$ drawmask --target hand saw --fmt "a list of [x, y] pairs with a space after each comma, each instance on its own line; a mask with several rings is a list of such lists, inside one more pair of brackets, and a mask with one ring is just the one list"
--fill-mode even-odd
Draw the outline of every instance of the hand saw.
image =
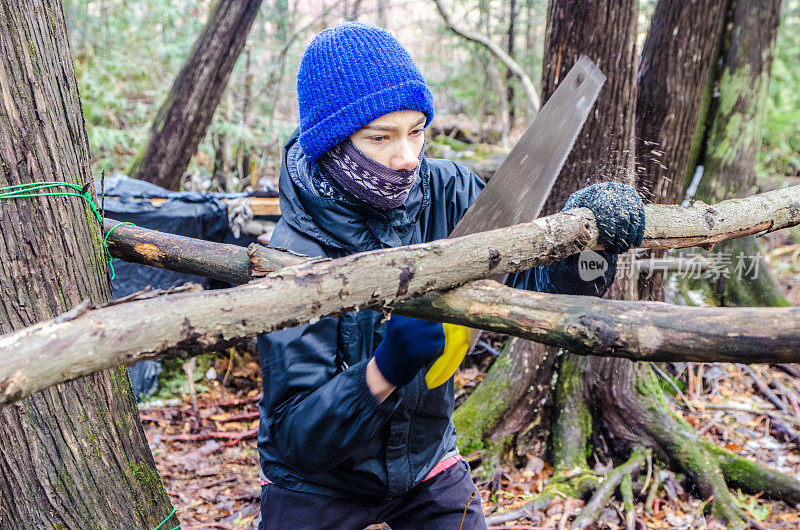
[[[586, 56], [581, 56], [540, 111], [534, 120], [449, 236], [451, 238], [532, 221], [538, 216], [563, 165], [606, 79], [598, 67]], [[452, 324], [444, 323], [446, 337], [445, 350], [428, 371], [425, 378], [428, 388], [434, 388], [449, 380], [477, 339], [479, 331]]]

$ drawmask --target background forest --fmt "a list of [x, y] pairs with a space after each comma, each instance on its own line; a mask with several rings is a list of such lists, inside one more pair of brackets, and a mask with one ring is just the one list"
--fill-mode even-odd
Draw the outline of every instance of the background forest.
[[[262, 177], [275, 177], [282, 145], [296, 125], [295, 75], [300, 55], [311, 37], [322, 29], [348, 18], [388, 27], [413, 54], [434, 90], [438, 114], [433, 126], [435, 132], [461, 129], [455, 139], [439, 137], [431, 147], [433, 156], [453, 156], [453, 151], [468, 151], [465, 156], [479, 157], [493, 150], [489, 147], [475, 149], [458, 139], [500, 146], [511, 145], [533, 117], [520, 82], [481, 45], [469, 42], [447, 30], [432, 1], [348, 0], [305, 1], [271, 0], [263, 3], [207, 134], [189, 167], [185, 189], [238, 191]], [[139, 146], [145, 141], [152, 120], [186, 58], [214, 3], [210, 0], [65, 0], [64, 5], [95, 173], [124, 171]], [[783, 0], [761, 149], [757, 162], [757, 177], [800, 174], [800, 38], [800, 0]], [[486, 34], [526, 69], [536, 86], [540, 78], [547, 5], [545, 0], [466, 0], [444, 4], [463, 27]], [[655, 1], [640, 1], [639, 41], [641, 46]]]
[[[65, 40], [61, 1], [11, 1], [0, 13], [0, 47], [13, 45], [2, 58], [19, 81], [6, 84], [1, 119], [21, 125], [0, 130], [0, 158], [8, 185], [63, 171], [77, 185], [103, 173], [127, 173], [157, 183], [150, 169], [172, 156], [169, 188], [231, 192], [274, 187], [282, 145], [296, 125], [294, 78], [301, 51], [317, 31], [344, 20], [371, 22], [391, 29], [419, 62], [436, 94], [438, 114], [429, 131], [429, 155], [458, 159], [489, 174], [534, 117], [539, 98], [547, 99], [574, 57], [586, 52], [603, 67], [609, 81], [542, 212], [557, 213], [572, 190], [603, 179], [634, 182], [648, 202], [682, 203], [687, 179], [701, 163], [707, 171], [695, 198], [713, 203], [797, 184], [800, 174], [800, 34], [800, 0], [684, 0], [585, 2], [558, 0], [262, 1], [63, 1], [70, 47]], [[585, 527], [596, 523], [600, 528], [797, 527], [800, 496], [800, 391], [798, 365], [710, 364], [723, 352], [745, 343], [723, 337], [710, 358], [697, 355], [706, 330], [693, 331], [669, 364], [605, 357], [596, 343], [577, 356], [572, 345], [538, 343], [490, 332], [456, 376], [458, 408], [454, 416], [461, 451], [472, 466], [492, 528], [516, 522], [525, 528]], [[106, 527], [122, 513], [138, 528], [171, 527], [178, 520], [192, 528], [253, 527], [258, 510], [257, 454], [252, 448], [258, 425], [259, 371], [251, 350], [227, 348], [184, 363], [173, 358], [171, 378], [162, 378], [162, 396], [179, 395], [177, 400], [136, 406], [123, 371], [106, 371], [56, 387], [41, 387], [17, 404], [0, 409], [0, 446], [0, 525], [7, 514], [21, 526]], [[110, 298], [106, 264], [128, 228], [106, 228], [107, 248], [92, 246], [95, 226], [70, 199], [50, 211], [46, 200], [6, 196], [0, 221], [5, 290], [0, 330], [3, 334], [60, 314], [87, 298], [100, 303]], [[783, 306], [800, 304], [800, 234], [797, 227], [764, 235], [763, 221], [731, 233], [755, 233], [713, 247], [764, 267], [759, 277], [701, 276], [693, 282], [634, 269], [656, 255], [675, 262], [702, 257], [682, 250], [634, 251], [610, 298], [705, 306], [703, 315], [723, 315], [732, 306]], [[248, 38], [240, 56], [238, 46], [194, 46], [206, 27]], [[236, 65], [221, 98], [179, 99], [225, 77], [219, 64]], [[218, 16], [217, 3], [257, 15], [252, 30]], [[38, 86], [49, 86], [50, 116], [30, 107]], [[746, 333], [784, 325], [785, 317], [746, 322]], [[40, 216], [39, 244], [29, 244], [29, 210]], [[169, 143], [159, 134], [199, 131], [192, 142]], [[148, 336], [168, 326], [143, 327], [137, 319], [117, 319]], [[51, 236], [67, 225], [85, 229], [70, 240]], [[219, 51], [217, 61], [195, 62], [196, 51]], [[49, 133], [60, 142], [29, 142], [29, 135]], [[716, 204], [703, 211], [702, 230], [713, 222]], [[742, 206], [734, 213], [752, 222], [756, 209]], [[45, 20], [55, 29], [52, 40], [40, 40]], [[528, 75], [512, 75], [505, 53]], [[49, 64], [66, 65], [67, 75], [52, 75]], [[184, 109], [165, 120], [158, 108]], [[214, 113], [210, 128], [195, 116]]]

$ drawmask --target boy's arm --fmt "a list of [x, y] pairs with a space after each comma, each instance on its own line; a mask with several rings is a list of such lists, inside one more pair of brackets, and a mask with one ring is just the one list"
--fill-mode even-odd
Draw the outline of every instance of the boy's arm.
[[269, 409], [263, 417], [271, 439], [285, 463], [305, 474], [311, 474], [334, 467], [369, 439], [389, 418], [400, 402], [397, 392], [388, 392], [380, 399], [371, 391], [367, 379], [369, 360], [364, 360], [338, 373], [336, 353], [338, 317], [327, 317], [314, 324], [309, 324], [272, 333], [260, 339], [259, 349], [264, 363], [264, 376], [277, 386], [266, 390], [271, 394], [265, 397]]

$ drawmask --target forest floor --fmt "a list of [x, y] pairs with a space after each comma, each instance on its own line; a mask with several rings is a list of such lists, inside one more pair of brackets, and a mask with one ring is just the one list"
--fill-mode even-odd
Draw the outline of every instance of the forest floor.
[[[197, 395], [198, 408], [194, 411], [189, 396], [144, 405], [139, 412], [159, 470], [184, 529], [255, 529], [259, 510], [260, 492], [255, 434], [258, 424], [256, 404], [261, 386], [258, 366], [251, 354], [244, 353], [228, 371], [229, 356], [218, 357], [213, 367], [218, 380], [206, 381], [206, 390]], [[704, 437], [729, 450], [800, 479], [800, 378], [776, 367], [686, 363], [664, 367], [662, 376], [674, 408]], [[656, 469], [662, 482], [651, 506], [645, 506], [646, 491], [639, 495], [636, 507], [637, 528], [724, 528], [703, 511], [706, 503], [692, 496], [686, 479], [669, 471]], [[506, 468], [496, 489], [491, 492], [479, 466], [472, 475], [480, 488], [485, 515], [504, 513], [523, 505], [546, 485], [553, 467], [532, 455], [523, 469]], [[767, 260], [787, 299], [800, 305], [800, 242], [797, 234], [783, 231], [764, 237]], [[800, 528], [800, 511], [784, 504], [737, 492], [741, 508], [766, 528]], [[584, 503], [582, 499], [556, 498], [546, 510], [490, 529], [568, 529], [563, 519], [575, 514]], [[596, 528], [619, 528], [622, 522], [620, 502], [614, 500], [600, 515]], [[474, 386], [484, 372], [471, 367], [456, 374], [461, 393]], [[607, 471], [612, 463], [593, 458], [597, 472]]]

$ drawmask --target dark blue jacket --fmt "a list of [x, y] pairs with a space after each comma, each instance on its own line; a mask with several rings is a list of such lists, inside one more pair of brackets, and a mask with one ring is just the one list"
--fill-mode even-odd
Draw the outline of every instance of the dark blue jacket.
[[[374, 501], [399, 496], [419, 484], [441, 459], [456, 452], [456, 434], [451, 419], [454, 403], [454, 379], [433, 390], [426, 389], [423, 369], [411, 383], [394, 391], [382, 404], [375, 399], [366, 385], [365, 368], [381, 339], [383, 327], [378, 312], [359, 311], [260, 336], [258, 342], [264, 394], [259, 404], [260, 420], [258, 443], [262, 472], [272, 482], [286, 488], [344, 498]], [[478, 176], [463, 167], [447, 160], [423, 159], [419, 178], [403, 206], [382, 213], [333, 188], [317, 164], [306, 161], [294, 135], [285, 146], [279, 185], [282, 215], [269, 244], [311, 256], [339, 257], [360, 251], [445, 239], [485, 185]], [[593, 282], [583, 282], [577, 276], [577, 255], [557, 263], [510, 276], [508, 284], [540, 291], [603, 296], [616, 272], [616, 256], [610, 256], [609, 273]]]

